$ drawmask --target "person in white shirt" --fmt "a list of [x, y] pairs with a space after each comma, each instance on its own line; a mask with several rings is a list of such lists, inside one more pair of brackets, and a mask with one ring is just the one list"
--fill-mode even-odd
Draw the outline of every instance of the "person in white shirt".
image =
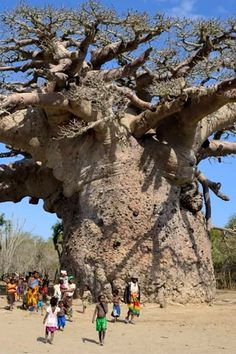
[[[45, 343], [49, 342], [51, 345], [53, 342], [54, 336], [54, 332], [57, 330], [58, 326], [58, 321], [57, 316], [60, 311], [59, 307], [57, 305], [57, 298], [53, 297], [52, 297], [50, 301], [50, 305], [46, 310], [46, 314], [44, 318], [43, 323], [45, 326]], [[48, 340], [48, 336], [50, 332], [51, 336], [50, 340]]]
[[56, 283], [53, 288], [54, 288], [53, 298], [54, 297], [55, 297], [59, 300], [57, 301], [60, 301], [62, 297], [61, 286], [62, 282], [63, 284], [63, 279], [62, 281], [60, 278], [59, 283]]
[[125, 289], [124, 296], [124, 301], [128, 306], [128, 311], [127, 315], [124, 322], [134, 324], [134, 317], [139, 317], [140, 313], [140, 300], [141, 294], [140, 287], [138, 283], [138, 275], [134, 274], [131, 278], [131, 280], [127, 285]]
[[68, 279], [68, 288], [66, 289], [61, 290], [63, 294], [63, 299], [67, 312], [68, 320], [71, 321], [72, 321], [72, 304], [73, 296], [75, 292], [76, 288], [76, 286], [74, 282], [74, 278], [73, 276], [69, 276]]

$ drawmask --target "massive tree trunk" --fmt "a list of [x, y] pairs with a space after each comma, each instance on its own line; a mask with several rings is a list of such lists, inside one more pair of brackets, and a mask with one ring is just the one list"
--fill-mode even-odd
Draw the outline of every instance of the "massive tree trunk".
[[[119, 152], [114, 155], [109, 148], [100, 155], [101, 159], [89, 167], [91, 171], [90, 180], [82, 186], [81, 191], [63, 203], [59, 203], [58, 212], [62, 218], [65, 226], [64, 251], [62, 258], [62, 266], [76, 274], [80, 283], [89, 285], [95, 296], [104, 290], [110, 296], [113, 288], [124, 289], [125, 282], [133, 272], [139, 273], [143, 296], [150, 301], [162, 301], [163, 289], [168, 300], [183, 303], [205, 301], [209, 301], [214, 297], [215, 283], [211, 257], [211, 250], [209, 238], [200, 209], [199, 194], [195, 193], [195, 202], [192, 198], [190, 203], [179, 201], [184, 199], [179, 186], [174, 185], [170, 178], [166, 179], [162, 167], [167, 154], [151, 136], [140, 143], [132, 139], [128, 146], [118, 148]], [[84, 159], [89, 163], [90, 156], [86, 155]], [[92, 175], [97, 175], [93, 180]]]
[[[214, 295], [215, 283], [211, 259], [211, 250], [208, 232], [212, 228], [209, 189], [225, 201], [229, 199], [220, 190], [221, 184], [210, 180], [197, 168], [200, 161], [210, 156], [219, 157], [236, 153], [235, 141], [226, 142], [225, 137], [235, 136], [236, 107], [235, 46], [235, 23], [233, 19], [220, 23], [215, 20], [190, 22], [157, 14], [151, 19], [144, 13], [129, 12], [124, 17], [94, 2], [89, 2], [76, 11], [58, 11], [21, 6], [12, 13], [2, 17], [5, 36], [1, 40], [1, 71], [4, 79], [0, 83], [0, 141], [8, 146], [10, 152], [2, 153], [0, 157], [24, 156], [23, 160], [0, 167], [0, 201], [19, 201], [27, 195], [33, 205], [43, 198], [45, 210], [56, 213], [63, 220], [65, 232], [62, 266], [74, 273], [82, 285], [89, 284], [95, 296], [102, 291], [110, 295], [113, 288], [123, 288], [126, 280], [135, 272], [139, 274], [143, 295], [151, 301], [165, 302], [165, 298], [181, 303], [211, 300]], [[206, 223], [201, 213], [202, 197], [198, 190], [198, 182], [202, 183], [206, 214]]]

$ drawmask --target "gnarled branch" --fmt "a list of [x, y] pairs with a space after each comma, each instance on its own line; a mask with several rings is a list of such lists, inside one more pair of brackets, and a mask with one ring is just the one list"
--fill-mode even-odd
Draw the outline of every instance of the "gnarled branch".
[[196, 174], [196, 176], [198, 180], [201, 184], [203, 189], [203, 193], [205, 206], [205, 215], [206, 223], [208, 231], [210, 231], [212, 227], [211, 216], [211, 203], [209, 189], [213, 192], [216, 196], [225, 201], [229, 201], [229, 197], [224, 194], [220, 192], [221, 185], [222, 184], [218, 182], [214, 182], [206, 178], [202, 172], [198, 171]]
[[159, 28], [158, 28], [154, 30], [150, 30], [150, 32], [149, 33], [142, 36], [140, 32], [137, 32], [134, 39], [126, 42], [127, 41], [121, 40], [121, 41], [109, 44], [101, 48], [99, 48], [93, 51], [91, 58], [91, 63], [94, 70], [99, 70], [102, 65], [111, 60], [118, 57], [119, 55], [124, 53], [133, 51], [139, 47], [139, 45], [147, 42], [151, 40], [156, 36], [160, 35], [164, 30], [165, 29]]
[[148, 131], [153, 128], [155, 128], [159, 121], [160, 121], [166, 117], [178, 112], [180, 112], [188, 96], [184, 94], [172, 101], [160, 103], [156, 108], [151, 111], [147, 111], [143, 112], [140, 114], [132, 121], [131, 126], [131, 131], [136, 138], [140, 138]]
[[4, 114], [6, 112], [3, 110], [21, 109], [30, 106], [35, 106], [44, 108], [49, 107], [56, 107], [57, 109], [64, 108], [68, 107], [69, 102], [67, 98], [61, 93], [55, 92], [44, 93], [40, 93], [35, 91], [28, 93], [16, 93], [9, 96], [0, 96], [0, 115], [2, 110]]
[[207, 148], [202, 148], [199, 152], [199, 160], [202, 160], [209, 157], [219, 157], [226, 156], [232, 154], [236, 154], [236, 143], [234, 142], [225, 141], [219, 140], [211, 140]]
[[218, 131], [223, 130], [228, 127], [232, 126], [236, 121], [236, 105], [235, 103], [231, 103], [226, 105], [225, 105], [215, 112], [209, 115], [202, 119], [202, 121], [198, 123], [199, 128], [198, 139], [196, 146], [196, 150], [198, 151], [201, 147], [201, 146], [206, 139], [214, 133]]
[[119, 79], [125, 77], [129, 77], [133, 75], [134, 75], [138, 68], [142, 66], [148, 58], [153, 48], [149, 48], [138, 57], [131, 62], [119, 68], [116, 68], [108, 70], [91, 71], [87, 74], [87, 78], [91, 78], [93, 76], [97, 76], [101, 77], [104, 81], [110, 81]]
[[41, 166], [31, 160], [23, 160], [10, 165], [0, 165], [0, 202], [9, 201], [18, 202], [27, 196], [37, 199], [41, 198], [45, 201], [45, 205], [48, 211], [53, 211], [53, 203], [52, 203], [62, 190], [62, 184], [53, 176], [52, 172], [49, 168]]

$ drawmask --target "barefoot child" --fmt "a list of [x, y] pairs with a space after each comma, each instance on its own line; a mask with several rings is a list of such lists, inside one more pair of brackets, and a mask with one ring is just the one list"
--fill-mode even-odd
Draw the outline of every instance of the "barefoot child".
[[99, 335], [99, 339], [100, 345], [104, 345], [105, 336], [107, 327], [107, 322], [106, 315], [108, 311], [108, 307], [106, 302], [105, 300], [105, 296], [101, 294], [98, 298], [98, 302], [96, 305], [92, 321], [93, 324], [96, 316], [96, 330], [97, 330]]
[[[50, 301], [50, 306], [47, 308], [45, 317], [43, 323], [45, 326], [45, 343], [47, 343], [47, 340], [51, 345], [53, 342], [54, 336], [54, 332], [57, 330], [58, 326], [58, 321], [57, 316], [60, 311], [60, 310], [57, 306], [57, 299], [53, 297]], [[50, 340], [48, 340], [48, 336], [50, 332], [51, 336]]]
[[60, 310], [57, 315], [58, 317], [58, 330], [59, 330], [63, 331], [66, 323], [65, 315], [66, 313], [66, 307], [65, 309], [64, 304], [62, 300], [60, 302], [59, 300], [58, 306]]
[[117, 289], [113, 291], [113, 300], [112, 298], [113, 305], [113, 309], [111, 315], [113, 318], [114, 316], [114, 322], [116, 322], [118, 318], [119, 318], [121, 313], [120, 304], [121, 299], [119, 295], [119, 290]]
[[43, 295], [42, 293], [39, 293], [38, 296], [37, 309], [37, 313], [40, 309], [41, 312], [41, 315], [43, 315], [44, 306]]
[[88, 305], [88, 303], [91, 303], [92, 297], [89, 287], [86, 285], [84, 289], [83, 296], [82, 294], [82, 299], [83, 313], [85, 313], [85, 311]]
[[28, 293], [28, 281], [25, 279], [24, 278], [23, 285], [23, 292], [22, 307], [23, 310], [27, 310], [28, 306], [27, 307]]
[[9, 307], [9, 310], [13, 310], [14, 305], [16, 298], [17, 290], [17, 286], [13, 278], [10, 278], [10, 279], [6, 286], [7, 294], [7, 299]]

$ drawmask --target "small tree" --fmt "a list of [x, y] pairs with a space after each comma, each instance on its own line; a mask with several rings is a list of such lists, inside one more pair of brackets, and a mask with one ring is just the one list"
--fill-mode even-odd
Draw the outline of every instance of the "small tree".
[[63, 223], [58, 221], [56, 224], [54, 224], [52, 228], [53, 232], [52, 237], [55, 250], [57, 251], [58, 257], [60, 259], [62, 254], [63, 248]]
[[11, 272], [16, 271], [15, 266], [15, 257], [18, 251], [26, 238], [26, 234], [22, 232], [20, 228], [14, 230], [10, 221], [5, 219], [3, 213], [0, 218], [0, 274], [5, 274]]

